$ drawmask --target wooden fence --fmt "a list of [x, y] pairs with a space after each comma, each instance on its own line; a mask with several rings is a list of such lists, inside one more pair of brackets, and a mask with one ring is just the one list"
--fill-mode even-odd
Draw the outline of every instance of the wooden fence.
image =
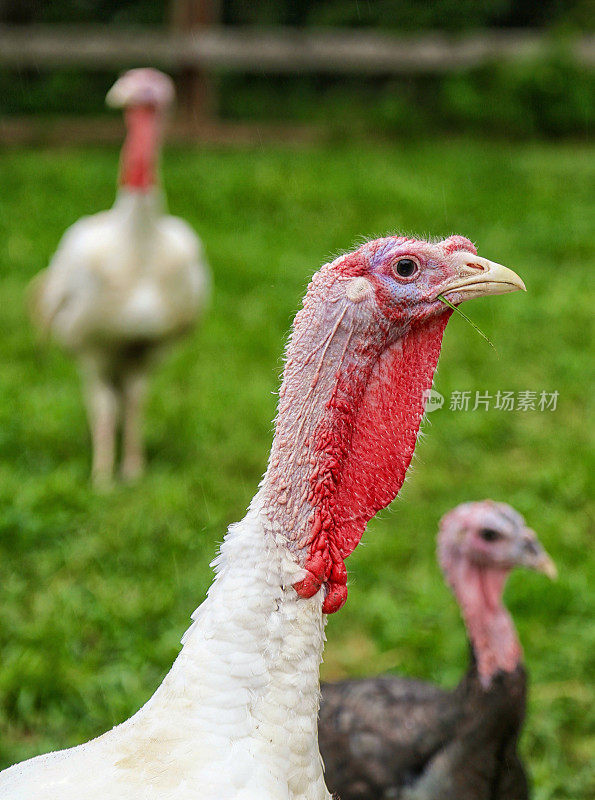
[[[249, 29], [204, 25], [185, 31], [179, 26], [167, 30], [142, 28], [35, 26], [13, 27], [0, 26], [0, 66], [18, 69], [35, 68], [39, 70], [72, 67], [90, 70], [113, 70], [142, 65], [153, 65], [172, 72], [176, 77], [181, 97], [182, 129], [188, 135], [200, 134], [214, 124], [214, 104], [208, 80], [209, 73], [217, 70], [267, 74], [295, 74], [314, 73], [374, 75], [441, 73], [473, 67], [490, 61], [531, 58], [547, 52], [553, 45], [546, 35], [517, 31], [503, 31], [456, 37], [434, 34], [404, 37], [375, 32], [344, 30]], [[590, 70], [595, 66], [595, 36], [585, 35], [567, 43], [567, 47], [577, 62]], [[0, 126], [0, 139], [26, 137], [26, 120], [4, 120]]]
[[[292, 74], [318, 72], [335, 73], [374, 74], [444, 72], [476, 66], [491, 60], [516, 59], [536, 56], [552, 47], [550, 41], [545, 35], [515, 31], [504, 31], [456, 37], [434, 34], [411, 37], [393, 36], [376, 32], [279, 29], [270, 30], [221, 27], [182, 33], [170, 33], [158, 30], [93, 27], [28, 26], [12, 27], [0, 26], [0, 65], [16, 67], [35, 66], [41, 68], [76, 66], [94, 70], [110, 69], [148, 63], [175, 71], [187, 67], [230, 70], [255, 73], [264, 72]], [[595, 36], [589, 35], [572, 41], [568, 47], [577, 61], [591, 68], [595, 66]]]

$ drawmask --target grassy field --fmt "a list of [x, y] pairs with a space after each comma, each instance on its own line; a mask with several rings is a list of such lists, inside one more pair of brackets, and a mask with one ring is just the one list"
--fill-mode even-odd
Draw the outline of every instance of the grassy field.
[[[531, 682], [529, 712], [522, 747], [532, 773], [537, 800], [586, 798], [594, 788], [588, 762], [595, 748], [589, 680], [595, 674], [594, 563], [587, 507], [590, 431], [586, 416], [593, 399], [588, 348], [593, 300], [586, 288], [594, 257], [591, 205], [595, 155], [584, 146], [435, 141], [402, 145], [329, 145], [298, 150], [266, 147], [252, 150], [168, 150], [163, 166], [171, 210], [187, 218], [203, 238], [214, 273], [214, 304], [202, 327], [164, 362], [153, 382], [148, 414], [149, 475], [140, 483], [99, 497], [88, 488], [89, 446], [76, 369], [57, 349], [37, 347], [23, 308], [26, 282], [48, 261], [64, 229], [80, 216], [111, 205], [118, 154], [106, 149], [1, 152], [0, 241], [0, 767], [48, 749], [74, 745], [123, 720], [150, 696], [174, 658], [192, 610], [201, 602], [212, 577], [209, 562], [229, 523], [242, 517], [266, 463], [284, 338], [310, 275], [323, 262], [361, 239], [397, 231], [441, 235], [459, 232], [477, 241], [480, 254], [516, 269], [525, 279], [529, 293], [472, 302], [465, 309], [497, 345], [497, 354], [460, 318], [449, 322], [435, 387], [448, 398], [445, 407], [430, 416], [407, 483], [393, 507], [371, 523], [362, 544], [349, 561], [351, 590], [347, 607], [329, 620], [323, 678], [396, 670], [452, 686], [464, 670], [468, 650], [456, 607], [443, 583], [434, 558], [434, 538], [439, 515], [463, 500], [487, 497], [508, 501], [524, 513], [558, 564], [561, 579], [552, 586], [539, 574], [514, 573], [505, 596], [523, 641]], [[559, 391], [556, 411], [450, 411], [447, 404], [452, 391], [499, 391]]]

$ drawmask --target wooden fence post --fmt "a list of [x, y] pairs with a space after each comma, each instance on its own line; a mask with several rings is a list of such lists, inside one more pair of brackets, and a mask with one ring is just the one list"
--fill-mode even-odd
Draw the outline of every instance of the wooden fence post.
[[[216, 93], [212, 78], [206, 69], [188, 64], [180, 70], [177, 83], [178, 95], [178, 105], [180, 116], [185, 124], [192, 128], [210, 120], [216, 115], [217, 110]], [[220, 19], [220, 0], [171, 0], [171, 27], [175, 33], [185, 35], [195, 30], [208, 28], [218, 23]]]

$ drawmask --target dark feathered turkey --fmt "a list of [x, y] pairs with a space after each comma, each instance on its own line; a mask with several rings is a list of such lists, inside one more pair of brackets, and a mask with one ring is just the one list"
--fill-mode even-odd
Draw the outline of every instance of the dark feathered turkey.
[[460, 603], [471, 641], [471, 665], [456, 689], [447, 691], [429, 683], [395, 676], [385, 676], [323, 685], [319, 727], [319, 740], [328, 788], [342, 800], [525, 800], [529, 795], [527, 778], [516, 748], [525, 713], [526, 675], [517, 638], [509, 616], [500, 600], [506, 576], [513, 566], [521, 565], [554, 575], [556, 570], [532, 531], [526, 528], [523, 519], [508, 506], [487, 501], [460, 506], [442, 520], [439, 541], [440, 564]]

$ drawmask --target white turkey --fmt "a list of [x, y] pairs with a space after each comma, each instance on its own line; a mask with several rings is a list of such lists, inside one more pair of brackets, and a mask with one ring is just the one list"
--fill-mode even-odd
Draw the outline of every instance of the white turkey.
[[312, 279], [289, 341], [272, 448], [266, 472], [244, 520], [230, 527], [215, 563], [216, 577], [183, 640], [182, 650], [160, 687], [136, 715], [98, 738], [74, 748], [36, 757], [0, 773], [1, 800], [269, 800], [330, 800], [318, 748], [319, 666], [323, 651], [325, 614], [337, 611], [347, 599], [347, 576], [344, 560], [356, 546], [369, 519], [395, 497], [402, 484], [414, 450], [423, 411], [424, 392], [430, 388], [450, 310], [440, 299], [441, 293], [455, 305], [470, 297], [503, 293], [525, 288], [516, 273], [479, 257], [470, 241], [458, 235], [437, 243], [394, 236], [370, 242], [324, 266]]
[[107, 104], [124, 108], [127, 133], [121, 154], [120, 186], [114, 206], [109, 210], [79, 220], [66, 231], [47, 270], [36, 278], [33, 287], [33, 315], [38, 326], [74, 355], [80, 366], [92, 438], [93, 453], [92, 474], [95, 485], [110, 485], [114, 470], [118, 424], [122, 426], [122, 477], [133, 480], [143, 472], [144, 460], [142, 437], [142, 409], [149, 369], [156, 353], [166, 344], [193, 327], [209, 296], [209, 274], [199, 239], [184, 220], [165, 214], [163, 193], [157, 179], [159, 151], [166, 111], [175, 97], [172, 79], [154, 69], [133, 69], [123, 75], [107, 94]]

